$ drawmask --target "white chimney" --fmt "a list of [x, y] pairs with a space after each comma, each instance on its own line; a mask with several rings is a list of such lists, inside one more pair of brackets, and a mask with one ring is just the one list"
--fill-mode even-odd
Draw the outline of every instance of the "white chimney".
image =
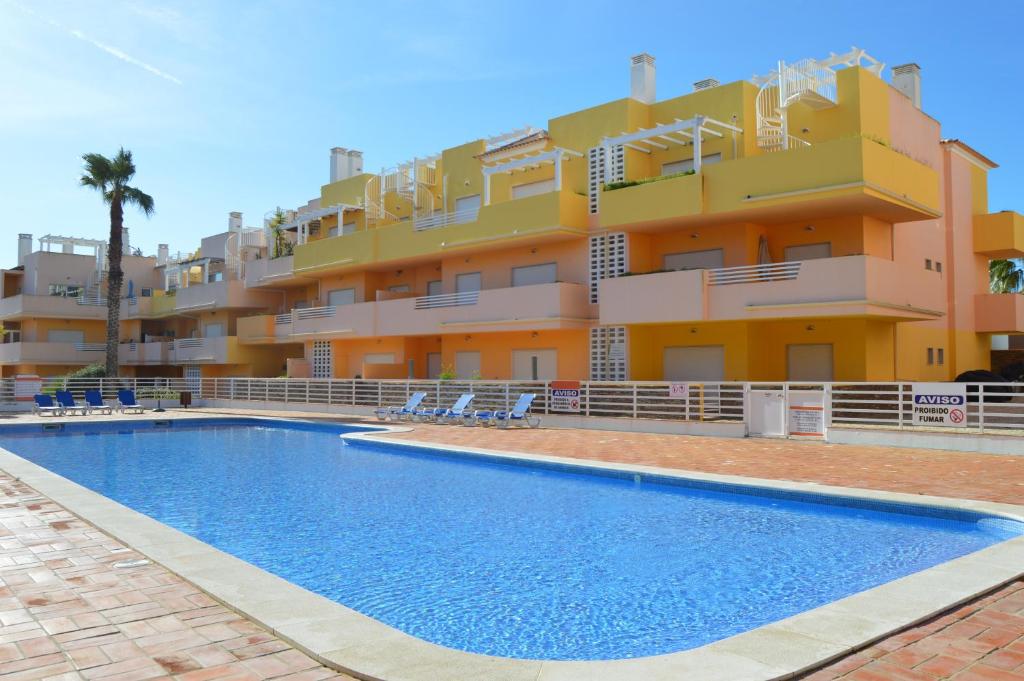
[[23, 233], [18, 235], [18, 257], [17, 264], [20, 266], [24, 265], [25, 258], [32, 252], [32, 235]]
[[131, 255], [131, 251], [129, 231], [128, 227], [122, 227], [122, 255]]
[[235, 211], [229, 212], [228, 231], [241, 231], [243, 226], [243, 216], [241, 212]]
[[339, 147], [331, 148], [330, 178], [330, 182], [335, 182], [349, 178], [362, 173], [363, 167], [361, 151], [347, 149]]
[[631, 58], [631, 98], [647, 104], [655, 103], [655, 61], [653, 57], [645, 52]]
[[157, 255], [157, 266], [166, 265], [169, 259], [169, 248], [168, 244], [158, 244]]
[[921, 85], [920, 66], [915, 63], [910, 63], [892, 67], [893, 79], [893, 85], [896, 89], [909, 98], [917, 109], [921, 109]]
[[713, 78], [708, 78], [703, 80], [698, 81], [693, 84], [693, 89], [695, 92], [712, 88], [717, 87], [721, 84], [717, 79]]

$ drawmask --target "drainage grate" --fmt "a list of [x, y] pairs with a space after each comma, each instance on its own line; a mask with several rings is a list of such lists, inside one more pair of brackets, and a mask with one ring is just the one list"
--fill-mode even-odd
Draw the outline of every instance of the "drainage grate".
[[42, 424], [42, 429], [44, 432], [53, 431], [59, 431], [63, 430], [63, 424]]
[[157, 420], [153, 422], [154, 427], [171, 427], [171, 420]]

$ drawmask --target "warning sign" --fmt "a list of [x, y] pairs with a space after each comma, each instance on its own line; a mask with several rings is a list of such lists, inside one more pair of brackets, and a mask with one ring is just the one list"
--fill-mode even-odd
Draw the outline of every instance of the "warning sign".
[[962, 427], [966, 425], [967, 410], [966, 385], [954, 383], [914, 383], [913, 390], [912, 425]]
[[790, 390], [788, 394], [789, 399], [788, 412], [788, 432], [789, 436], [808, 437], [825, 437], [825, 428], [824, 393], [820, 391], [802, 390]]
[[684, 383], [673, 382], [669, 384], [669, 398], [684, 399], [688, 397], [689, 389], [689, 383]]
[[580, 381], [552, 381], [550, 384], [550, 408], [555, 411], [570, 412], [580, 412]]

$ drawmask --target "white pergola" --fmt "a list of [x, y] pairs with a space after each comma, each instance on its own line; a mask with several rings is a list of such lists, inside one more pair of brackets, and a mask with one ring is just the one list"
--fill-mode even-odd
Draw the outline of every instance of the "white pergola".
[[[305, 212], [298, 216], [292, 221], [281, 226], [281, 231], [297, 230], [297, 241], [299, 245], [307, 243], [309, 235], [309, 227], [312, 222], [327, 216], [336, 214], [338, 218], [339, 234], [343, 221], [343, 214], [347, 211], [363, 210], [362, 206], [343, 204], [336, 204]], [[272, 238], [268, 238], [268, 243], [272, 242]]]
[[641, 128], [631, 133], [623, 133], [618, 136], [602, 138], [601, 144], [605, 152], [604, 177], [606, 182], [611, 182], [612, 149], [619, 146], [631, 149], [648, 155], [654, 150], [668, 150], [671, 145], [684, 146], [693, 145], [693, 172], [701, 172], [701, 148], [705, 136], [723, 138], [726, 132], [742, 133], [742, 128], [702, 115], [697, 115], [690, 119], [685, 120], [675, 119], [672, 123], [658, 124], [652, 128]]
[[562, 162], [571, 158], [582, 157], [582, 153], [573, 150], [556, 147], [547, 151], [527, 155], [523, 157], [497, 164], [484, 166], [482, 170], [484, 178], [483, 199], [482, 203], [486, 206], [490, 204], [491, 186], [491, 177], [496, 174], [512, 174], [518, 171], [528, 171], [550, 163], [554, 168], [554, 190], [559, 191], [562, 187]]
[[225, 263], [224, 258], [203, 257], [166, 265], [164, 269], [164, 286], [165, 290], [172, 288], [170, 283], [174, 282], [174, 289], [182, 285], [181, 272], [186, 274], [183, 287], [187, 288], [191, 283], [190, 279], [188, 275], [193, 267], [200, 267], [202, 271], [202, 278], [201, 283], [208, 283], [210, 264]]

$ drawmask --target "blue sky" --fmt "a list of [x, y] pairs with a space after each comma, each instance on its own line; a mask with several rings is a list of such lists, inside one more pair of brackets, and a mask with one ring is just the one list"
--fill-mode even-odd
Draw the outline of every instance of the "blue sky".
[[129, 213], [133, 244], [153, 253], [158, 242], [169, 242], [172, 250], [193, 250], [201, 236], [225, 229], [228, 211], [241, 210], [254, 227], [275, 205], [295, 206], [317, 196], [328, 175], [328, 149], [334, 145], [363, 149], [368, 171], [527, 124], [545, 126], [548, 118], [628, 95], [628, 57], [643, 50], [657, 57], [659, 98], [688, 92], [693, 81], [713, 75], [724, 83], [768, 71], [778, 59], [793, 60], [861, 47], [889, 65], [915, 61], [922, 66], [924, 109], [942, 122], [944, 137], [960, 137], [1002, 165], [991, 174], [990, 208], [1024, 210], [1024, 144], [1021, 134], [1024, 93], [1017, 54], [1024, 3], [981, 1], [952, 14], [942, 2], [771, 3], [549, 2], [227, 2], [0, 0], [0, 152], [0, 188], [7, 226], [0, 230], [0, 266], [14, 265], [17, 232], [52, 233], [104, 238], [109, 224], [98, 197], [77, 186], [82, 152], [114, 153], [121, 144], [134, 152], [139, 170], [136, 184], [156, 198], [156, 214], [149, 220]]

